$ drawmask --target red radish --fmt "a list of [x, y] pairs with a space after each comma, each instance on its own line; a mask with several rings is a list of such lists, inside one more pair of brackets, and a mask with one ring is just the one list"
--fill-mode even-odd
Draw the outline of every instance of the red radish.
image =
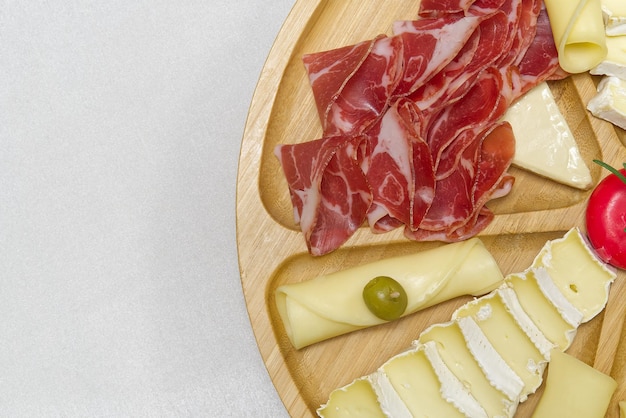
[[587, 235], [591, 244], [601, 259], [605, 262], [621, 269], [626, 269], [626, 162], [623, 169], [618, 170], [598, 160], [593, 160], [613, 173], [603, 179], [596, 187], [590, 195], [586, 212]]

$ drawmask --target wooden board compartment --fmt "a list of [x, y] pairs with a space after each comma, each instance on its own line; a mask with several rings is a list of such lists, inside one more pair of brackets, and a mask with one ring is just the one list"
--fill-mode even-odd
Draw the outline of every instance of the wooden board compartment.
[[[326, 256], [315, 258], [308, 254], [302, 237], [294, 221], [286, 183], [273, 150], [277, 144], [308, 141], [320, 136], [321, 130], [312, 95], [301, 60], [303, 54], [351, 44], [390, 31], [392, 21], [415, 18], [419, 3], [396, 0], [380, 2], [358, 0], [298, 0], [283, 26], [263, 68], [250, 108], [242, 143], [237, 184], [237, 236], [242, 286], [251, 322], [261, 354], [275, 386], [289, 413], [295, 417], [313, 417], [319, 404], [326, 401], [330, 391], [374, 370], [387, 359], [405, 348], [430, 324], [449, 320], [451, 312], [469, 298], [458, 298], [394, 322], [331, 339], [300, 350], [294, 350], [286, 336], [274, 302], [274, 290], [281, 284], [306, 280], [319, 274], [338, 270], [377, 259], [423, 250], [442, 244], [408, 242], [399, 230], [375, 236], [363, 227], [340, 249]], [[505, 274], [525, 270], [546, 240], [561, 236], [574, 225], [584, 228], [584, 211], [590, 191], [582, 191], [550, 181], [517, 168], [511, 168], [517, 182], [509, 195], [488, 204], [497, 217], [480, 236]], [[598, 79], [584, 73], [549, 84], [575, 137], [596, 183], [609, 173], [590, 161], [596, 157], [617, 166], [626, 160], [626, 135], [624, 131], [591, 116], [585, 109], [586, 102], [593, 96]], [[568, 351], [589, 364], [600, 364], [618, 380], [619, 385], [608, 416], [617, 417], [617, 401], [626, 397], [626, 330], [615, 336], [615, 326], [622, 330], [623, 310], [612, 308], [594, 319], [580, 328], [574, 344]], [[521, 405], [516, 416], [530, 416], [541, 390]], [[620, 282], [611, 298], [625, 296]], [[613, 328], [613, 339], [607, 343], [605, 329]], [[624, 282], [626, 273], [620, 271], [618, 281]]]

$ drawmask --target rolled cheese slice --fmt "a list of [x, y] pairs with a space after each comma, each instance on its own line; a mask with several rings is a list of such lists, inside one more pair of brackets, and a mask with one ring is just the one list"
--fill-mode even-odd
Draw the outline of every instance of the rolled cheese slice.
[[557, 48], [560, 66], [566, 71], [572, 73], [581, 73], [589, 70], [597, 65], [603, 60], [607, 53], [605, 28], [601, 6], [601, 0], [545, 0], [545, 4], [549, 17], [553, 35]]
[[447, 300], [464, 295], [480, 296], [496, 288], [503, 281], [503, 276], [496, 262], [478, 237], [466, 241], [444, 245], [433, 249], [408, 255], [381, 260], [322, 276], [304, 282], [288, 284], [278, 287], [275, 293], [277, 308], [290, 341], [296, 349], [333, 337], [386, 322], [372, 314], [365, 304], [362, 295], [365, 285], [376, 276], [389, 276], [399, 282], [407, 293], [408, 303], [404, 316]]

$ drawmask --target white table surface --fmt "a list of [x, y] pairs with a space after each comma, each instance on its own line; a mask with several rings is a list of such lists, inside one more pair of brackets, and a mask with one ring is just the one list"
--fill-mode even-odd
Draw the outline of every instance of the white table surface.
[[245, 308], [238, 267], [235, 228], [235, 197], [238, 156], [247, 112], [261, 68], [275, 38], [295, 0], [188, 0], [28, 1], [0, 0], [0, 417], [287, 417], [260, 357]]

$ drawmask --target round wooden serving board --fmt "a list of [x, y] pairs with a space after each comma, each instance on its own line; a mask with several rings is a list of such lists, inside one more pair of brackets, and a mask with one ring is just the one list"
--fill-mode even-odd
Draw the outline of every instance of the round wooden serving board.
[[[448, 321], [453, 310], [469, 299], [459, 298], [436, 306], [394, 322], [339, 337], [298, 350], [293, 349], [286, 335], [275, 305], [274, 290], [281, 284], [308, 280], [318, 275], [387, 257], [425, 250], [442, 244], [409, 242], [397, 231], [375, 236], [363, 227], [340, 249], [328, 255], [316, 258], [309, 255], [303, 238], [294, 222], [287, 186], [273, 150], [277, 144], [309, 141], [321, 137], [321, 130], [308, 80], [301, 59], [303, 54], [349, 45], [390, 31], [393, 21], [416, 18], [420, 1], [394, 0], [298, 0], [283, 26], [262, 70], [249, 112], [240, 153], [237, 189], [237, 238], [242, 286], [251, 322], [264, 362], [288, 412], [295, 417], [313, 417], [318, 406], [326, 401], [331, 391], [373, 371], [386, 360], [406, 348], [430, 324]], [[522, 271], [527, 267], [547, 240], [559, 237], [575, 225], [584, 229], [584, 212], [589, 192], [568, 187], [512, 167], [516, 182], [511, 194], [487, 205], [496, 213], [495, 219], [480, 236], [497, 261], [504, 274]], [[596, 157], [619, 167], [626, 158], [626, 133], [590, 115], [584, 107], [594, 93], [597, 80], [587, 74], [579, 74], [550, 85], [596, 182], [609, 173], [592, 162]], [[626, 273], [622, 271], [614, 285], [607, 310], [581, 327], [569, 353], [613, 376], [620, 383], [608, 415], [618, 417], [617, 400], [626, 399], [626, 331], [622, 332], [624, 316], [622, 298]], [[517, 416], [529, 417], [541, 393], [542, 388], [519, 407]]]

